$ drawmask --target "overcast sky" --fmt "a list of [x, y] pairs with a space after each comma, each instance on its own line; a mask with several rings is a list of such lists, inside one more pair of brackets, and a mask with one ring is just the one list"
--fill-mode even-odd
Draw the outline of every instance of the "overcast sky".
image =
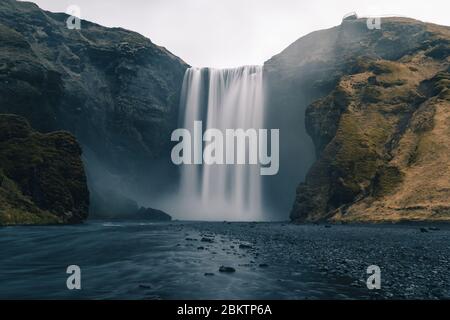
[[401, 15], [439, 24], [450, 25], [450, 0], [444, 0], [339, 0], [182, 0], [32, 0], [42, 8], [50, 11], [65, 12], [69, 5], [79, 5], [82, 18], [110, 27], [121, 27], [139, 32], [152, 40], [156, 44], [163, 46], [193, 66], [224, 67], [232, 67], [251, 64], [260, 64], [281, 51], [298, 38], [312, 31], [330, 27], [340, 24], [343, 15], [354, 10], [361, 16], [384, 15]]

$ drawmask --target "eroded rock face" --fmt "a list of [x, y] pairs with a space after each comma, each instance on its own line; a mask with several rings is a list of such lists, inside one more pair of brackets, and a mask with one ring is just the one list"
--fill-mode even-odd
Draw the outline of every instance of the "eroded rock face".
[[303, 109], [308, 99], [312, 101], [306, 108], [305, 122], [306, 130], [313, 140], [317, 159], [308, 173], [304, 182], [299, 185], [290, 219], [297, 221], [314, 221], [328, 219], [339, 221], [450, 220], [450, 173], [448, 164], [450, 159], [450, 79], [449, 68], [450, 28], [424, 23], [410, 19], [388, 18], [382, 20], [381, 30], [369, 30], [364, 19], [344, 21], [341, 26], [311, 34], [299, 40], [279, 55], [268, 61], [269, 71], [281, 81], [289, 84], [291, 90], [297, 89], [292, 95], [310, 96], [297, 105]]
[[[303, 183], [298, 186], [290, 218], [295, 221], [315, 221], [324, 219], [354, 221], [445, 220], [450, 219], [450, 179], [448, 167], [449, 115], [449, 59], [450, 28], [402, 18], [382, 18], [381, 29], [368, 30], [365, 19], [346, 20], [339, 26], [326, 30], [314, 32], [302, 38], [266, 63], [265, 69], [269, 84], [269, 97], [271, 112], [275, 114], [295, 110], [305, 112], [305, 129], [314, 142], [316, 158]], [[304, 169], [304, 163], [299, 159], [299, 171]], [[302, 147], [303, 153], [315, 151]]]
[[187, 66], [183, 61], [139, 34], [119, 28], [107, 28], [85, 21], [81, 21], [81, 30], [69, 30], [66, 25], [67, 15], [43, 11], [31, 3], [4, 0], [0, 2], [0, 113], [15, 113], [26, 118], [36, 130], [47, 132], [63, 129], [75, 135], [84, 148], [91, 189], [101, 192], [102, 184], [94, 174], [98, 170], [90, 165], [94, 158], [104, 169], [112, 174], [125, 177], [129, 184], [138, 184], [137, 180], [153, 180], [142, 175], [152, 163], [170, 155], [170, 133], [176, 128], [179, 99], [184, 73]]
[[62, 131], [43, 134], [34, 131], [24, 118], [14, 115], [0, 114], [0, 225], [80, 223], [88, 217], [89, 196], [83, 164], [81, 160], [81, 149], [73, 135]]

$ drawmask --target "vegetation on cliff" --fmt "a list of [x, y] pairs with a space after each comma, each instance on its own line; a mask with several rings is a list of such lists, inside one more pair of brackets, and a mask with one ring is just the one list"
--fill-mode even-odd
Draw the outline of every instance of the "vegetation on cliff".
[[88, 217], [89, 195], [81, 155], [81, 149], [76, 140], [72, 135], [66, 132], [54, 132], [43, 134], [34, 131], [25, 119], [15, 115], [0, 114], [0, 225], [79, 223]]
[[300, 184], [290, 218], [296, 221], [314, 221], [328, 219], [335, 221], [385, 221], [450, 220], [450, 100], [449, 96], [450, 88], [450, 28], [424, 23], [410, 19], [389, 18], [382, 20], [381, 30], [367, 30], [363, 19], [345, 22], [335, 30], [338, 41], [331, 46], [336, 50], [333, 57], [345, 67], [332, 69], [338, 75], [336, 83], [328, 92], [324, 90], [321, 97], [309, 105], [306, 111], [306, 127], [316, 146], [317, 160], [310, 170], [304, 183]]
[[[125, 189], [141, 190], [149, 186], [158, 191], [162, 189], [158, 180], [149, 174], [151, 165], [155, 163], [167, 165], [166, 157], [171, 147], [170, 134], [177, 126], [179, 99], [184, 73], [188, 65], [164, 48], [156, 45], [142, 35], [119, 28], [108, 28], [83, 20], [80, 30], [68, 30], [66, 23], [68, 14], [43, 11], [34, 3], [11, 0], [1, 0], [0, 5], [0, 95], [0, 113], [18, 114], [26, 118], [35, 129], [44, 132], [67, 130], [75, 136], [85, 151], [85, 160], [90, 188], [98, 194], [104, 193], [105, 182], [98, 169], [99, 165], [108, 174], [120, 177]], [[120, 189], [119, 185], [106, 187]]]

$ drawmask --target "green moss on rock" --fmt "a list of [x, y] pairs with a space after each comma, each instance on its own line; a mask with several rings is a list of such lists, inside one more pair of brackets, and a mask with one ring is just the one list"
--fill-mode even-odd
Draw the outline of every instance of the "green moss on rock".
[[[361, 52], [353, 52], [343, 64], [345, 68], [335, 88], [309, 105], [306, 111], [306, 127], [315, 144], [318, 158], [297, 190], [296, 197], [291, 213], [291, 219], [297, 221], [313, 221], [329, 219], [335, 221], [390, 221], [435, 219], [434, 208], [449, 208], [447, 192], [450, 188], [446, 166], [448, 155], [446, 144], [450, 133], [448, 119], [450, 83], [448, 60], [436, 55], [431, 59], [425, 57], [428, 50], [439, 45], [436, 41], [424, 46], [422, 42], [410, 43], [412, 47], [404, 52], [391, 46], [385, 57], [370, 55], [366, 58], [354, 58]], [[436, 26], [432, 33], [425, 35], [430, 39], [435, 36], [450, 37], [450, 28]], [[398, 32], [397, 27], [403, 24], [393, 19], [390, 26], [393, 35]], [[412, 28], [422, 29], [421, 25], [413, 21], [406, 22]], [[439, 220], [449, 220], [448, 216], [440, 214]], [[368, 42], [367, 51], [371, 50], [374, 43]], [[448, 211], [439, 209], [440, 213]], [[440, 47], [436, 51], [443, 52]]]
[[397, 167], [391, 166], [383, 166], [377, 173], [374, 179], [373, 184], [373, 196], [378, 197], [386, 196], [394, 192], [397, 186], [402, 182], [403, 178], [403, 174]]
[[88, 217], [89, 196], [83, 164], [81, 160], [81, 149], [76, 140], [71, 134], [64, 132], [57, 132], [42, 134], [34, 131], [24, 119], [15, 115], [0, 115], [0, 225], [27, 224], [79, 223]]

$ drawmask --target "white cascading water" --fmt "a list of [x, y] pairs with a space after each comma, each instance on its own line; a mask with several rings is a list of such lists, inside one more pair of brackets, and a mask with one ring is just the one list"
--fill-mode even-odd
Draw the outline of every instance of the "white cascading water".
[[[210, 128], [220, 129], [224, 134], [226, 129], [263, 129], [264, 113], [263, 82], [263, 66], [245, 66], [234, 69], [191, 68], [187, 70], [184, 79], [181, 102], [182, 117], [180, 120], [181, 126], [193, 132], [193, 121], [203, 121], [203, 132]], [[255, 221], [263, 219], [262, 204], [262, 188], [259, 164], [209, 165], [192, 165], [181, 165], [180, 199], [182, 204], [183, 218], [209, 220], [226, 220]]]

